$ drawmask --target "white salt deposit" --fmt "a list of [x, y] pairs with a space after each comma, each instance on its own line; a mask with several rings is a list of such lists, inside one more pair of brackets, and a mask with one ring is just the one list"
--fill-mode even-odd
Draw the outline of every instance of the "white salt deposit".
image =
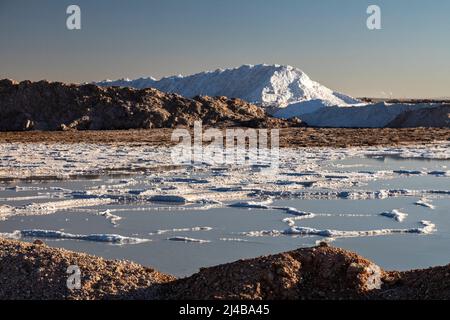
[[113, 200], [109, 199], [70, 199], [72, 200], [55, 201], [51, 202], [39, 203], [33, 203], [26, 205], [14, 208], [14, 214], [21, 215], [42, 215], [51, 214], [62, 210], [66, 210], [74, 208], [87, 207], [102, 205], [110, 204], [114, 202]]
[[247, 242], [250, 240], [239, 238], [219, 238], [220, 241], [235, 242]]
[[123, 218], [117, 215], [114, 215], [111, 210], [108, 209], [104, 211], [99, 211], [97, 214], [104, 217], [108, 220], [116, 227], [117, 227], [119, 221]]
[[327, 229], [317, 229], [308, 227], [292, 226], [285, 230], [269, 230], [255, 231], [243, 232], [242, 234], [249, 237], [274, 236], [287, 235], [309, 235], [320, 236], [328, 238], [338, 238], [359, 237], [380, 236], [384, 235], [408, 233], [425, 234], [429, 234], [436, 231], [436, 227], [431, 221], [420, 221], [421, 227], [408, 229], [381, 229], [362, 231], [346, 231]]
[[59, 239], [74, 240], [78, 240], [98, 242], [103, 242], [121, 245], [128, 244], [136, 244], [151, 241], [150, 239], [145, 239], [130, 237], [123, 236], [115, 234], [93, 234], [87, 235], [73, 234], [60, 231], [33, 229], [28, 230], [23, 230], [15, 231], [11, 233], [0, 233], [1, 238], [2, 237], [14, 239], [29, 238]]
[[431, 201], [425, 198], [423, 198], [415, 202], [416, 205], [426, 207], [430, 209], [435, 209], [435, 207], [432, 203], [431, 205]]
[[[431, 222], [418, 228], [408, 229], [378, 229], [358, 232], [352, 225], [349, 231], [307, 228], [296, 225], [305, 219], [332, 219], [370, 216], [376, 219], [382, 209], [359, 212], [342, 213], [333, 208], [311, 213], [303, 207], [301, 200], [341, 200], [346, 203], [373, 199], [375, 206], [385, 200], [409, 198], [405, 202], [405, 206], [416, 201], [416, 205], [431, 208], [434, 199], [450, 199], [450, 190], [444, 188], [448, 173], [445, 161], [436, 166], [435, 160], [450, 160], [450, 142], [427, 145], [388, 147], [382, 146], [338, 149], [328, 148], [280, 149], [280, 167], [277, 174], [262, 175], [257, 167], [240, 165], [212, 166], [200, 163], [172, 170], [164, 169], [170, 166], [170, 148], [142, 145], [88, 144], [57, 144], [51, 145], [36, 143], [12, 144], [0, 144], [0, 154], [9, 156], [0, 158], [0, 170], [0, 178], [54, 177], [63, 178], [87, 175], [101, 175], [85, 183], [78, 181], [72, 185], [63, 181], [51, 181], [44, 184], [36, 182], [26, 185], [17, 180], [14, 185], [5, 184], [0, 190], [3, 200], [10, 203], [0, 205], [0, 220], [12, 219], [11, 217], [51, 214], [63, 212], [92, 214], [102, 216], [119, 229], [128, 215], [118, 216], [118, 212], [130, 213], [134, 212], [166, 214], [208, 210], [228, 207], [262, 211], [268, 215], [277, 214], [276, 221], [287, 223], [288, 230], [272, 230], [280, 227], [271, 225], [253, 228], [267, 228], [269, 231], [254, 231], [243, 234], [248, 236], [263, 235], [285, 235], [335, 237], [385, 235], [396, 233], [413, 233], [424, 234], [434, 232], [435, 226]], [[405, 161], [405, 165], [380, 161], [380, 168], [365, 164], [363, 171], [358, 160], [367, 157], [383, 160], [384, 158], [428, 160], [413, 168]], [[176, 228], [169, 224], [160, 227], [159, 234], [210, 231], [209, 227], [186, 227]], [[97, 238], [92, 235], [48, 234], [47, 236], [95, 241], [108, 238], [102, 232]], [[409, 181], [417, 180], [416, 186], [408, 183], [408, 187], [388, 185], [390, 179]], [[391, 218], [401, 222], [407, 215], [394, 210], [385, 214]], [[119, 178], [106, 178], [102, 176], [112, 172], [126, 174]], [[422, 186], [420, 179], [435, 180], [437, 185]], [[187, 237], [172, 237], [171, 241], [185, 241], [200, 240]], [[295, 204], [277, 205], [275, 200], [295, 200]], [[237, 239], [248, 240], [243, 237], [233, 238], [224, 234], [214, 239]], [[137, 168], [142, 171], [146, 168], [150, 169], [144, 175], [137, 175], [133, 173]], [[214, 227], [211, 237], [221, 232], [221, 228]], [[14, 202], [29, 200], [35, 202], [22, 205]], [[104, 241], [123, 241], [115, 236]], [[143, 234], [148, 234], [154, 229], [149, 225]], [[348, 158], [356, 164], [340, 163]], [[27, 158], [22, 154], [33, 154], [33, 159]], [[252, 217], [257, 225], [259, 217]]]
[[206, 240], [198, 239], [187, 237], [178, 236], [176, 237], [171, 237], [166, 240], [181, 242], [185, 242], [200, 243], [207, 243], [211, 242], [210, 240]]
[[380, 213], [380, 215], [390, 218], [392, 218], [399, 222], [403, 222], [409, 214], [404, 213], [397, 209], [393, 209], [393, 210]]
[[176, 233], [177, 232], [193, 232], [206, 231], [210, 231], [214, 229], [212, 227], [208, 227], [200, 226], [199, 227], [185, 228], [177, 228], [162, 230], [157, 230], [156, 233], [157, 234]]
[[3, 220], [7, 219], [8, 216], [12, 215], [14, 211], [14, 207], [7, 205], [0, 205], [0, 221]]
[[230, 205], [230, 207], [242, 208], [255, 209], [269, 209], [271, 208], [270, 205], [273, 201], [270, 199], [269, 200], [257, 202], [258, 201], [243, 201], [235, 203]]

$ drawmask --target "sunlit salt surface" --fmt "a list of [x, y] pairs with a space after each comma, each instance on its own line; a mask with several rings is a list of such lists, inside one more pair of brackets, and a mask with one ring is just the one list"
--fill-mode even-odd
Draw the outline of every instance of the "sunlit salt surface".
[[345, 149], [317, 148], [281, 149], [279, 171], [263, 171], [265, 166], [224, 166], [200, 163], [190, 166], [173, 166], [170, 160], [170, 149], [150, 146], [90, 145], [0, 144], [0, 236], [28, 241], [40, 238], [50, 245], [116, 259], [129, 259], [178, 276], [192, 274], [202, 267], [314, 245], [323, 240], [356, 251], [388, 269], [412, 269], [450, 263], [450, 156], [448, 143], [427, 146], [351, 148]]

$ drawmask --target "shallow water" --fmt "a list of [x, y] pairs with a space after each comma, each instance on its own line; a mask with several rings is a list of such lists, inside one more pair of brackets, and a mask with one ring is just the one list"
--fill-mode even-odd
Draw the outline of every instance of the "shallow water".
[[[129, 259], [178, 276], [192, 274], [202, 267], [314, 245], [319, 241], [333, 241], [334, 245], [356, 251], [387, 269], [411, 269], [450, 263], [450, 200], [448, 168], [450, 160], [431, 157], [427, 159], [392, 156], [373, 157], [374, 150], [364, 156], [351, 154], [328, 157], [329, 151], [305, 161], [295, 160], [295, 151], [282, 161], [279, 175], [262, 178], [254, 167], [244, 172], [209, 167], [151, 173], [122, 178], [107, 176], [95, 179], [19, 182], [4, 183], [0, 187], [0, 204], [10, 206], [2, 210], [4, 221], [0, 221], [0, 234], [29, 241], [40, 236], [49, 245], [116, 259]], [[291, 227], [310, 228], [317, 231], [331, 231], [331, 236], [304, 234], [292, 234], [286, 231]], [[110, 242], [105, 238], [85, 238], [78, 240], [67, 235], [88, 236], [94, 234], [109, 235], [114, 233], [123, 237]], [[408, 214], [402, 222], [379, 214], [395, 210]], [[177, 203], [151, 201], [161, 195], [178, 195]], [[376, 231], [376, 237], [346, 233], [335, 236], [336, 232]], [[57, 235], [43, 236], [37, 230], [58, 231]], [[435, 209], [414, 203], [422, 198]], [[423, 220], [435, 225], [435, 229], [424, 229]], [[22, 231], [21, 235], [12, 233], [17, 230]], [[290, 225], [286, 218], [294, 219]], [[63, 204], [57, 202], [69, 200]]]

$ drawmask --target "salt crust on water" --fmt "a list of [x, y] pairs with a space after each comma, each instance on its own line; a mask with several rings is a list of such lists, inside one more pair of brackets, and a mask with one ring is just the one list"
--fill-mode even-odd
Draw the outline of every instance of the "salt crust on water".
[[293, 235], [311, 235], [320, 236], [328, 238], [339, 238], [358, 237], [377, 236], [393, 234], [411, 233], [420, 234], [429, 234], [436, 231], [436, 227], [431, 221], [420, 221], [421, 227], [408, 229], [381, 229], [362, 231], [345, 231], [326, 229], [322, 230], [313, 228], [305, 227], [291, 226], [290, 228], [283, 230], [265, 230], [257, 231], [243, 232], [242, 235], [253, 237], [268, 236]]
[[121, 245], [128, 244], [135, 244], [152, 241], [149, 239], [145, 239], [130, 237], [123, 236], [115, 234], [94, 234], [86, 235], [66, 233], [61, 231], [48, 230], [34, 229], [28, 230], [18, 230], [11, 233], [0, 233], [0, 236], [3, 237], [12, 239], [31, 238], [57, 239], [78, 240], [98, 242], [104, 242]]
[[[285, 230], [250, 232], [246, 235], [265, 234], [309, 234], [330, 237], [362, 236], [398, 233], [433, 233], [436, 227], [430, 222], [424, 221], [421, 228], [405, 229], [387, 229], [360, 231], [321, 230], [295, 226], [299, 220], [326, 215], [322, 213], [306, 212], [296, 208], [272, 205], [272, 198], [327, 199], [384, 199], [392, 197], [420, 197], [416, 205], [432, 209], [431, 198], [449, 197], [450, 190], [412, 190], [404, 189], [364, 190], [360, 187], [371, 181], [391, 179], [400, 176], [420, 176], [433, 175], [438, 179], [448, 177], [448, 171], [443, 165], [442, 170], [371, 170], [345, 171], [345, 166], [333, 166], [332, 161], [352, 158], [389, 156], [404, 159], [450, 159], [450, 143], [438, 143], [433, 145], [421, 146], [349, 148], [345, 149], [317, 148], [282, 149], [280, 155], [280, 168], [277, 174], [261, 175], [251, 166], [247, 167], [225, 166], [219, 170], [206, 164], [180, 170], [149, 172], [144, 179], [134, 176], [121, 179], [99, 180], [99, 184], [82, 190], [72, 190], [55, 186], [1, 186], [2, 191], [13, 191], [18, 195], [2, 198], [12, 203], [7, 205], [0, 205], [0, 221], [14, 216], [42, 215], [65, 211], [84, 212], [102, 216], [116, 226], [122, 218], [114, 213], [125, 209], [99, 209], [95, 207], [125, 203], [148, 204], [153, 202], [176, 203], [178, 206], [161, 206], [129, 208], [125, 211], [192, 210], [207, 210], [218, 207], [227, 207], [278, 211], [290, 215], [282, 220], [290, 227]], [[49, 145], [37, 143], [19, 144], [2, 143], [0, 147], [0, 163], [3, 168], [8, 167], [8, 171], [0, 170], [0, 177], [56, 176], [62, 178], [77, 174], [103, 174], [106, 168], [133, 170], [140, 166], [155, 167], [170, 164], [170, 149], [150, 146], [119, 146], [111, 144], [59, 144]], [[75, 235], [54, 231], [30, 230], [27, 235], [39, 234], [61, 239], [66, 238], [117, 243], [146, 241], [114, 235]], [[47, 201], [14, 206], [15, 201], [42, 199], [47, 197]], [[389, 216], [400, 221], [407, 217], [392, 209]], [[34, 196], [21, 196], [20, 192], [37, 192]], [[22, 154], [34, 154], [33, 159], [23, 157]], [[24, 236], [21, 230], [15, 235]], [[196, 173], [208, 178], [198, 178]], [[188, 228], [179, 228], [184, 231]]]

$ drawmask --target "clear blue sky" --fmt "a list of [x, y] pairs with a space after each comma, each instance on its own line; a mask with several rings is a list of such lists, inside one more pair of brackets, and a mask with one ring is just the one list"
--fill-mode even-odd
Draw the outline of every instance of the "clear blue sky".
[[[356, 96], [379, 96], [391, 94], [398, 97], [437, 97], [450, 96], [450, 0], [421, 1], [417, 0], [309, 0], [141, 0], [70, 0], [0, 0], [0, 78], [57, 80], [69, 82], [80, 82], [112, 78], [150, 76], [158, 77], [175, 74], [185, 74], [224, 67], [231, 67], [247, 64], [269, 63], [288, 64], [301, 68], [314, 79], [334, 89]], [[66, 9], [69, 4], [78, 4], [82, 11], [82, 31], [68, 31], [66, 27]], [[378, 4], [382, 10], [382, 30], [370, 31], [366, 28], [366, 9], [369, 4]]]

